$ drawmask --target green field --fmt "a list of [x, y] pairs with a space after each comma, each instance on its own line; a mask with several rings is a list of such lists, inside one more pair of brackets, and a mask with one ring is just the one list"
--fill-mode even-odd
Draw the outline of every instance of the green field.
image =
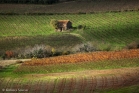
[[[28, 89], [28, 93], [44, 93], [44, 91], [50, 93], [138, 93], [139, 83], [139, 58], [135, 57], [131, 58], [127, 58], [112, 60], [93, 61], [85, 62], [87, 61], [76, 63], [56, 64], [37, 66], [22, 65], [21, 61], [15, 61], [21, 58], [33, 58], [30, 60], [38, 60], [36, 55], [47, 52], [45, 57], [50, 57], [54, 56], [71, 54], [80, 52], [111, 51], [119, 51], [127, 48], [130, 43], [135, 41], [139, 41], [139, 14], [138, 1], [122, 0], [113, 1], [107, 0], [95, 0], [81, 1], [77, 1], [65, 2], [52, 5], [48, 5], [18, 4], [0, 4], [0, 61], [6, 62], [3, 66], [0, 62], [0, 93], [2, 92], [2, 89]], [[73, 23], [73, 28], [69, 31], [60, 32], [56, 32], [54, 28], [50, 24], [51, 19], [62, 20], [69, 20]], [[2, 59], [5, 55], [7, 51], [11, 51], [16, 55], [13, 61], [12, 60], [13, 64], [9, 65], [8, 58], [4, 61]], [[79, 29], [78, 26], [81, 24], [84, 28]], [[23, 93], [22, 91], [17, 93]]]
[[104, 91], [103, 89], [103, 91], [99, 91], [99, 93], [138, 93], [139, 91], [139, 85], [132, 85], [134, 86], [120, 88], [116, 89], [110, 89], [112, 90], [109, 89]]
[[[112, 60], [104, 61], [88, 62], [78, 63], [50, 65], [46, 66], [23, 66], [19, 64], [16, 64], [10, 65], [2, 69], [0, 73], [0, 84], [4, 85], [0, 87], [0, 89], [7, 89], [5, 88], [14, 89], [20, 88], [22, 89], [26, 89], [30, 91], [30, 93], [34, 93], [34, 90], [40, 93], [44, 91], [48, 91], [52, 90], [51, 93], [56, 93], [61, 90], [62, 91], [70, 91], [71, 88], [76, 93], [80, 93], [80, 91], [82, 91], [84, 93], [92, 93], [91, 91], [97, 92], [100, 93], [138, 93], [138, 88], [139, 86], [136, 80], [136, 83], [134, 83], [138, 85], [126, 85], [122, 84], [125, 86], [119, 85], [117, 88], [115, 84], [120, 82], [115, 80], [117, 79], [113, 79], [116, 81], [111, 80], [110, 76], [116, 78], [116, 75], [120, 76], [125, 79], [125, 83], [129, 82], [132, 83], [131, 80], [133, 80], [134, 81], [131, 77], [138, 78], [134, 76], [129, 76], [136, 72], [137, 77], [138, 75], [138, 69], [136, 69], [136, 71], [131, 72], [130, 73], [131, 69], [138, 68], [139, 64], [139, 59], [137, 58], [131, 58], [133, 59], [128, 59]], [[107, 87], [107, 83], [111, 84], [110, 83], [110, 82], [114, 84], [108, 89]], [[74, 83], [76, 87], [67, 87], [70, 86], [71, 82], [75, 82]], [[99, 82], [102, 83], [102, 87], [97, 88], [94, 86], [99, 86]], [[97, 76], [91, 76], [91, 75], [97, 73], [95, 72], [96, 70], [98, 74], [95, 75]], [[84, 90], [80, 90], [80, 85], [81, 86], [84, 86], [83, 89]], [[115, 69], [116, 73], [114, 73], [110, 70], [112, 70]], [[130, 70], [126, 71], [122, 70], [127, 69], [130, 68]], [[90, 78], [94, 79], [91, 83]], [[62, 84], [66, 84], [67, 86], [62, 86]], [[97, 85], [94, 80], [99, 80], [97, 81]], [[61, 86], [63, 90], [60, 89], [59, 86]], [[98, 72], [99, 71], [103, 71], [103, 73]], [[107, 73], [107, 71], [109, 71], [112, 73]], [[53, 86], [57, 86], [55, 88], [51, 87]], [[125, 76], [123, 72], [127, 74]], [[117, 71], [121, 71], [122, 72], [117, 72]], [[131, 79], [130, 81], [127, 79]], [[50, 90], [46, 90], [49, 89], [50, 87]], [[106, 77], [105, 78], [105, 79], [102, 78]], [[93, 86], [93, 91], [92, 89]]]
[[[109, 13], [105, 13], [87, 14], [78, 14], [52, 15], [27, 15], [29, 16], [23, 15], [0, 15], [0, 23], [1, 25], [0, 30], [1, 28], [0, 36], [4, 36], [2, 37], [9, 36], [28, 36], [45, 35], [49, 35], [53, 33], [55, 33], [53, 28], [50, 25], [50, 20], [53, 19], [61, 20], [64, 19], [69, 19], [73, 23], [73, 27], [77, 27], [79, 25], [84, 25], [88, 28], [85, 29], [86, 32], [91, 33], [91, 35], [96, 32], [100, 34], [105, 37], [105, 34], [117, 36], [118, 35], [114, 35], [117, 33], [120, 38], [119, 34], [121, 34], [125, 35], [129, 33], [130, 34], [132, 34], [134, 30], [138, 30], [137, 28], [139, 19], [138, 21], [139, 15], [138, 17], [139, 12], [137, 11], [133, 12], [125, 12]], [[81, 33], [81, 32], [76, 31], [76, 33], [82, 34]], [[70, 32], [74, 32], [75, 34], [75, 30]], [[87, 40], [89, 39], [91, 38], [87, 38]], [[126, 32], [124, 31], [129, 30]], [[83, 35], [85, 33], [84, 31]], [[102, 34], [105, 33], [104, 35]]]
[[89, 62], [75, 63], [59, 64], [55, 64], [43, 66], [19, 66], [19, 64], [15, 65], [13, 65], [9, 66], [2, 70], [0, 74], [0, 78], [4, 78], [11, 77], [15, 78], [16, 77], [21, 77], [23, 74], [23, 76], [27, 74], [44, 74], [53, 73], [70, 72], [75, 72], [87, 70], [96, 70], [113, 69], [123, 68], [132, 67], [138, 67], [139, 65], [139, 59], [137, 58], [133, 58], [131, 59], [112, 60], [99, 61]]
[[[138, 29], [139, 21], [139, 12], [137, 11], [134, 11], [130, 12], [120, 12], [112, 13], [114, 12], [105, 13], [85, 14], [74, 14], [54, 15], [0, 15], [0, 47], [1, 51], [12, 50], [17, 49], [15, 48], [20, 48], [28, 46], [33, 46], [36, 44], [50, 45], [51, 47], [58, 48], [65, 46], [70, 48], [76, 45], [81, 43], [90, 42], [99, 50], [120, 50], [126, 46], [128, 44], [133, 41], [137, 40], [139, 36], [139, 27]], [[86, 26], [85, 27], [84, 29], [74, 29], [69, 32], [65, 32], [59, 33], [61, 32], [55, 32], [54, 28], [50, 25], [50, 21], [51, 19], [55, 19], [59, 20], [64, 19], [68, 19], [72, 21], [73, 25], [73, 27], [77, 28], [79, 24], [80, 25]]]

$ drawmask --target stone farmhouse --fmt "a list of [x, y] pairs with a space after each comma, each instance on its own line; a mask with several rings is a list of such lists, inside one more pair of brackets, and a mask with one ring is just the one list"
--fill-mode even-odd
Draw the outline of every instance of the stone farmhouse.
[[58, 24], [57, 22], [58, 28], [57, 26], [56, 31], [63, 31], [68, 30], [72, 28], [72, 22], [68, 20], [58, 20]]

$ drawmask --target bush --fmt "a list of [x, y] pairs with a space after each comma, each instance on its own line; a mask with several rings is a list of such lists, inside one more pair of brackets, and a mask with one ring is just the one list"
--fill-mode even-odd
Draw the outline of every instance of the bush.
[[72, 52], [74, 53], [79, 52], [90, 52], [97, 51], [97, 49], [91, 44], [93, 43], [88, 42], [86, 43], [80, 44], [75, 46], [75, 47], [72, 48]]
[[63, 50], [62, 55], [69, 55], [70, 53], [70, 51], [64, 51]]
[[126, 49], [138, 49], [139, 47], [139, 40], [137, 40], [132, 42], [126, 46]]
[[24, 48], [19, 48], [14, 50], [15, 56], [17, 58], [33, 58], [33, 57], [37, 58], [41, 58], [48, 57], [52, 55], [51, 51], [51, 47], [50, 46], [40, 45], [34, 45], [36, 46], [31, 47], [33, 46], [28, 46]]
[[85, 25], [78, 25], [77, 29], [80, 30], [81, 29], [83, 30], [87, 27]]
[[36, 45], [33, 47], [28, 47], [28, 48], [24, 50], [24, 54], [23, 55], [27, 58], [34, 58], [32, 57], [42, 58], [46, 57], [51, 56], [51, 52], [49, 48], [48, 50], [48, 47], [44, 45]]
[[[42, 45], [37, 45], [33, 46], [28, 46], [24, 48], [18, 48], [14, 50], [13, 51], [14, 56], [10, 56], [11, 54], [11, 52], [9, 51], [5, 53], [8, 53], [9, 58], [13, 57], [21, 59], [22, 58], [42, 58], [55, 56], [66, 55], [70, 54], [70, 51], [67, 50], [63, 48], [56, 49], [51, 47], [52, 46]], [[0, 57], [4, 58], [2, 59], [8, 58], [6, 57], [7, 55], [6, 54]]]
[[58, 27], [58, 21], [54, 19], [53, 18], [50, 22], [50, 26], [51, 24], [56, 30]]
[[0, 66], [0, 70], [4, 67]]
[[3, 57], [3, 59], [7, 58], [9, 59], [13, 57], [14, 57], [14, 52], [12, 51], [6, 51]]

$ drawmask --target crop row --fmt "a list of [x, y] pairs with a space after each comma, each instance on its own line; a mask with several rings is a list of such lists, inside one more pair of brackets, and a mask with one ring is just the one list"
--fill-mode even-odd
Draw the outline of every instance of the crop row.
[[100, 52], [102, 51], [96, 52], [86, 53], [82, 53], [70, 55], [64, 56], [52, 57], [48, 58], [36, 59], [32, 59], [31, 61], [27, 61], [22, 64], [23, 65], [33, 66], [53, 64], [67, 63], [71, 63], [86, 62], [94, 61], [103, 60], [112, 60], [119, 59], [128, 58], [132, 58], [139, 57], [139, 49], [134, 49], [130, 50], [126, 50], [118, 51], [114, 51], [106, 52], [108, 51]]
[[60, 78], [45, 80], [47, 81], [41, 80], [36, 81], [32, 80], [26, 80], [28, 81], [20, 80], [10, 79], [8, 80], [0, 79], [1, 83], [0, 84], [3, 86], [0, 86], [0, 88], [2, 91], [2, 93], [7, 93], [8, 90], [11, 91], [13, 90], [14, 92], [23, 93], [43, 93], [41, 92], [50, 93], [94, 93], [94, 91], [99, 90], [101, 90], [109, 88], [115, 88], [137, 84], [139, 79], [135, 77], [137, 77], [130, 73], [129, 76], [120, 75], [116, 76], [117, 75], [107, 76], [98, 76], [96, 77], [92, 76], [88, 77], [72, 78]]

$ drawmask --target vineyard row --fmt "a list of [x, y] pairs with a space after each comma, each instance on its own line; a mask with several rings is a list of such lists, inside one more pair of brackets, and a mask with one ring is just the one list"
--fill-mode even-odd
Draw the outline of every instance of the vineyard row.
[[64, 56], [52, 57], [48, 58], [36, 59], [32, 59], [31, 61], [27, 61], [22, 64], [23, 65], [33, 66], [44, 65], [55, 64], [59, 63], [57, 64], [64, 63], [71, 63], [86, 62], [94, 61], [109, 60], [113, 60], [127, 58], [134, 58], [139, 57], [139, 49], [134, 49], [132, 50], [128, 50], [116, 51], [112, 51], [106, 52], [108, 51], [100, 52], [102, 51], [98, 52], [84, 53], [75, 54]]
[[[37, 81], [29, 80], [25, 82], [26, 81], [22, 80], [8, 79], [9, 80], [0, 79], [1, 82], [0, 83], [2, 86], [0, 86], [1, 91], [2, 89], [2, 93], [7, 93], [6, 90], [7, 89], [11, 89], [15, 90], [20, 89], [24, 90], [24, 93], [43, 93], [41, 92], [50, 93], [92, 93], [96, 90], [101, 90], [111, 88], [116, 88], [120, 87], [127, 86], [139, 83], [139, 78], [135, 78], [139, 76], [134, 76], [134, 75], [130, 73], [128, 76], [124, 75], [120, 75], [102, 76], [96, 76], [98, 77], [92, 76], [88, 77], [72, 78], [67, 78], [51, 79], [46, 81], [40, 80]], [[20, 93], [20, 91], [17, 92]], [[23, 92], [22, 90], [21, 92]]]

